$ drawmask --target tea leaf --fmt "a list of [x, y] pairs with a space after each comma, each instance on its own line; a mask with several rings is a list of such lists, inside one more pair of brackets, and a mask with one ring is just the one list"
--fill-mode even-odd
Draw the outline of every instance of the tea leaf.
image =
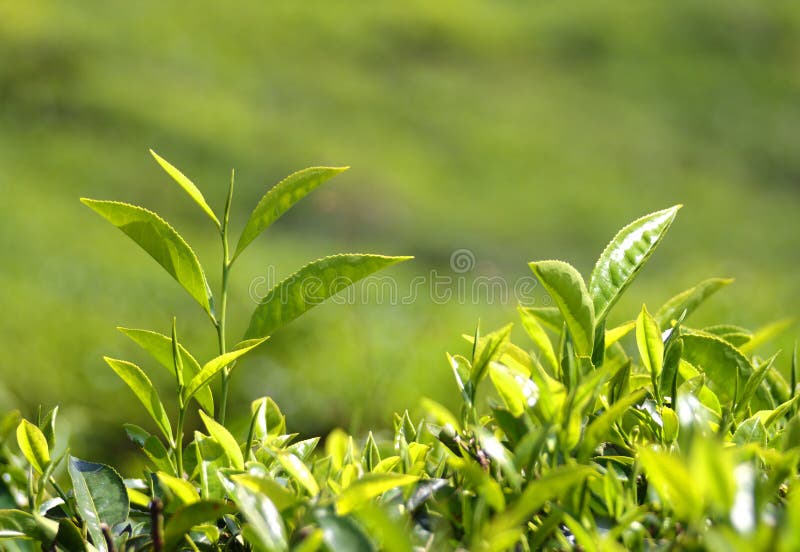
[[220, 230], [222, 226], [220, 222], [207, 202], [200, 191], [191, 180], [186, 177], [183, 173], [157, 154], [156, 152], [150, 149], [151, 154], [157, 162], [184, 190], [207, 215], [216, 225]]
[[216, 421], [201, 411], [199, 413], [202, 420], [212, 438], [221, 446], [232, 467], [240, 470], [244, 470], [244, 459], [243, 454], [236, 440], [226, 428]]
[[72, 482], [75, 499], [80, 515], [83, 520], [95, 546], [101, 552], [108, 552], [101, 526], [103, 524], [112, 527], [127, 520], [129, 511], [129, 500], [123, 481], [116, 471], [106, 465], [84, 461], [74, 457], [70, 456], [68, 470]]
[[387, 491], [395, 488], [409, 485], [418, 481], [419, 476], [392, 473], [374, 474], [368, 474], [349, 485], [336, 499], [336, 510], [339, 515], [344, 515], [358, 508], [363, 504], [372, 499], [381, 495]]
[[684, 311], [689, 315], [701, 305], [708, 298], [722, 288], [732, 283], [734, 279], [716, 278], [711, 278], [701, 282], [695, 286], [684, 291], [674, 296], [661, 306], [654, 316], [662, 329], [667, 329], [670, 325], [672, 320], [678, 319]]
[[[172, 341], [170, 337], [153, 331], [118, 327], [117, 329], [136, 343], [151, 355], [159, 364], [168, 369], [171, 374], [175, 375], [175, 364], [173, 360]], [[183, 345], [179, 345], [179, 349], [182, 360], [184, 381], [189, 381], [202, 370], [198, 362]], [[208, 387], [204, 387], [195, 394], [194, 398], [207, 413], [214, 414], [214, 404], [212, 392]]]
[[18, 446], [29, 463], [38, 474], [43, 474], [51, 460], [47, 441], [43, 433], [38, 427], [27, 420], [23, 419], [18, 426], [16, 434]]
[[587, 357], [591, 356], [593, 349], [595, 316], [593, 303], [582, 278], [576, 269], [567, 263], [560, 261], [541, 261], [528, 264], [557, 305], [566, 323], [575, 346], [576, 353], [580, 356]]
[[670, 208], [649, 214], [627, 225], [613, 238], [599, 258], [590, 277], [588, 288], [594, 303], [595, 317], [598, 322], [604, 320], [608, 312], [631, 283], [655, 250], [674, 220], [677, 213], [681, 206], [677, 205]]
[[257, 493], [239, 483], [234, 483], [234, 488], [231, 494], [232, 498], [239, 508], [248, 524], [249, 530], [245, 530], [244, 534], [257, 549], [266, 552], [289, 550], [285, 524], [278, 510], [267, 496]]
[[242, 347], [216, 357], [204, 365], [202, 369], [194, 376], [184, 390], [184, 401], [187, 401], [203, 388], [210, 383], [213, 378], [234, 361], [241, 357], [267, 340], [269, 336], [242, 344]]
[[172, 440], [172, 428], [162, 402], [150, 379], [138, 366], [130, 362], [104, 357], [105, 361], [133, 392], [159, 427], [167, 440]]
[[349, 254], [332, 256], [317, 260], [307, 265], [275, 286], [253, 312], [245, 338], [249, 339], [267, 336], [327, 299], [365, 277], [377, 271], [412, 258], [413, 257], [391, 257], [363, 254]]
[[105, 201], [82, 198], [81, 201], [125, 233], [161, 265], [199, 304], [213, 318], [211, 307], [211, 293], [204, 273], [195, 253], [186, 242], [169, 224], [156, 214], [141, 207], [114, 201]]
[[164, 546], [167, 551], [177, 550], [183, 541], [184, 536], [194, 527], [203, 523], [216, 521], [226, 515], [235, 513], [236, 509], [231, 505], [221, 501], [205, 500], [183, 506], [176, 511], [170, 518], [164, 532]]
[[291, 174], [268, 191], [262, 198], [250, 216], [238, 242], [233, 258], [237, 258], [257, 236], [279, 218], [295, 204], [327, 180], [336, 175], [348, 169], [350, 167], [311, 167]]

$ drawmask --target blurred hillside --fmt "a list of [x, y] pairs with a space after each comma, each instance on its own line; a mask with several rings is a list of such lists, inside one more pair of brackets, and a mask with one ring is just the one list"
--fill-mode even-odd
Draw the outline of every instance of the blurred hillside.
[[[738, 280], [698, 314], [695, 325], [710, 319], [754, 326], [797, 312], [800, 181], [800, 6], [792, 2], [549, 3], [495, 2], [360, 2], [244, 3], [235, 7], [203, 0], [196, 2], [0, 2], [0, 286], [2, 290], [0, 407], [63, 404], [76, 449], [100, 459], [118, 454], [125, 441], [120, 426], [122, 417], [146, 423], [133, 399], [102, 361], [101, 354], [139, 360], [154, 374], [160, 373], [113, 328], [117, 325], [167, 330], [173, 313], [189, 346], [202, 359], [214, 354], [215, 336], [201, 312], [147, 256], [78, 202], [80, 196], [130, 201], [159, 211], [193, 244], [216, 286], [219, 246], [213, 229], [146, 153], [150, 146], [188, 174], [220, 210], [231, 167], [237, 168], [234, 232], [266, 189], [291, 171], [314, 164], [353, 166], [276, 224], [241, 260], [233, 279], [232, 336], [242, 333], [253, 306], [247, 287], [274, 266], [281, 277], [314, 258], [342, 250], [416, 255], [417, 260], [390, 271], [402, 287], [435, 269], [447, 275], [452, 251], [469, 248], [478, 260], [472, 275], [501, 276], [511, 281], [526, 274], [528, 260], [556, 257], [570, 261], [587, 274], [600, 250], [620, 226], [642, 214], [677, 203], [686, 204], [663, 247], [615, 313], [633, 316], [642, 300], [654, 305], [707, 276], [732, 276]], [[270, 393], [288, 413], [290, 429], [319, 432], [337, 425], [386, 425], [392, 410], [414, 404], [422, 393], [450, 404], [454, 391], [443, 352], [466, 349], [458, 335], [472, 331], [479, 317], [485, 329], [513, 318], [514, 304], [437, 304], [425, 295], [410, 305], [325, 305], [273, 337], [260, 356], [237, 368], [235, 414], [246, 413], [244, 401]], [[88, 416], [107, 412], [101, 426], [88, 432]], [[60, 385], [43, 383], [57, 373]]]

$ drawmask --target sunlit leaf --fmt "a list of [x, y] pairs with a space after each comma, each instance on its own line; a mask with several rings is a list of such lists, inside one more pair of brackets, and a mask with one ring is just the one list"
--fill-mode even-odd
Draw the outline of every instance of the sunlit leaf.
[[157, 162], [184, 190], [207, 215], [215, 223], [218, 228], [221, 228], [221, 224], [211, 208], [206, 201], [203, 195], [191, 180], [186, 177], [183, 173], [161, 157], [154, 151], [150, 149], [151, 154]]
[[167, 440], [172, 440], [172, 431], [170, 422], [160, 398], [151, 381], [139, 367], [130, 362], [104, 357], [105, 361], [126, 384], [142, 404], [161, 430]]

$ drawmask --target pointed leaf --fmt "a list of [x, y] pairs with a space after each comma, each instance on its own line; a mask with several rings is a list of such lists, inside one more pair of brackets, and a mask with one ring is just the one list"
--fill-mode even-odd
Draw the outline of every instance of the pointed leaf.
[[418, 476], [391, 473], [375, 474], [367, 474], [347, 487], [336, 499], [336, 510], [339, 515], [345, 515], [358, 508], [363, 504], [394, 488], [405, 486], [415, 483], [419, 480]]
[[657, 382], [663, 368], [664, 348], [664, 344], [662, 340], [661, 331], [657, 321], [650, 314], [644, 305], [636, 323], [636, 336], [637, 346], [644, 366], [652, 378], [654, 386], [654, 393], [658, 393], [658, 389]]
[[411, 258], [412, 257], [389, 257], [377, 255], [351, 254], [332, 256], [317, 260], [307, 265], [275, 286], [253, 312], [245, 339], [268, 336], [312, 308], [361, 279], [375, 272]]
[[[136, 343], [150, 354], [160, 364], [169, 370], [171, 374], [175, 375], [175, 367], [173, 359], [172, 342], [170, 337], [153, 331], [118, 327], [117, 329]], [[184, 381], [189, 381], [202, 370], [198, 362], [182, 344], [179, 348], [183, 365], [183, 375]], [[207, 386], [197, 392], [194, 398], [207, 413], [214, 414], [214, 404], [212, 392]]]
[[244, 459], [243, 454], [236, 440], [226, 428], [201, 411], [200, 416], [211, 436], [222, 448], [232, 467], [240, 470], [244, 470]]
[[588, 288], [594, 303], [596, 321], [604, 320], [608, 312], [646, 263], [668, 230], [681, 206], [677, 205], [673, 207], [644, 216], [625, 227], [613, 238], [599, 258], [590, 278]]
[[103, 357], [107, 363], [128, 386], [140, 401], [161, 430], [167, 440], [172, 440], [172, 431], [170, 423], [162, 402], [150, 379], [138, 366], [130, 362]]
[[209, 217], [215, 223], [218, 228], [221, 228], [221, 224], [211, 208], [207, 203], [203, 195], [193, 182], [189, 179], [179, 170], [157, 154], [156, 152], [150, 149], [150, 153], [162, 168], [172, 177]]
[[81, 201], [125, 233], [161, 265], [199, 304], [211, 317], [211, 293], [201, 266], [195, 253], [181, 236], [165, 221], [156, 214], [141, 207], [119, 202], [95, 200], [83, 198]]
[[18, 426], [16, 434], [18, 446], [29, 463], [37, 473], [43, 474], [51, 460], [47, 441], [43, 433], [38, 427], [27, 420], [23, 419]]
[[234, 483], [233, 490], [231, 496], [241, 511], [250, 529], [244, 533], [252, 543], [256, 549], [265, 552], [273, 552], [289, 550], [285, 524], [278, 510], [268, 497], [258, 493], [238, 483]]
[[685, 310], [687, 312], [687, 316], [695, 310], [708, 298], [722, 288], [732, 283], [734, 279], [712, 278], [703, 281], [695, 286], [680, 293], [668, 300], [665, 304], [660, 307], [655, 316], [661, 328], [665, 329], [669, 328], [671, 321], [679, 318]]
[[551, 341], [539, 320], [529, 309], [519, 307], [518, 309], [522, 322], [523, 327], [528, 335], [535, 344], [537, 349], [541, 354], [550, 373], [557, 373], [559, 369], [559, 364]]
[[36, 540], [44, 544], [50, 543], [56, 535], [58, 530], [58, 524], [54, 521], [19, 510], [15, 509], [2, 509], [0, 512], [0, 540], [4, 539], [27, 538]]
[[606, 439], [614, 423], [619, 419], [633, 406], [640, 402], [646, 394], [646, 389], [640, 389], [620, 399], [608, 408], [588, 425], [584, 433], [584, 436], [580, 444], [581, 452], [588, 455], [601, 443]]
[[346, 170], [349, 167], [315, 167], [302, 170], [292, 174], [270, 189], [262, 198], [252, 213], [242, 233], [233, 256], [234, 259], [264, 230], [279, 218], [296, 203], [330, 178]]
[[315, 496], [319, 494], [320, 490], [317, 482], [308, 468], [298, 457], [293, 454], [284, 452], [278, 452], [276, 456], [279, 462], [286, 472], [296, 481], [309, 492], [310, 496]]
[[197, 375], [195, 375], [184, 390], [184, 400], [187, 401], [191, 398], [210, 382], [215, 376], [234, 361], [246, 354], [268, 339], [267, 337], [246, 343], [243, 347], [221, 355], [206, 363]]
[[541, 261], [528, 264], [557, 305], [566, 323], [575, 346], [576, 353], [583, 357], [590, 357], [593, 351], [595, 316], [593, 304], [583, 280], [577, 270], [567, 263], [559, 261]]
[[101, 526], [105, 524], [111, 527], [127, 520], [129, 512], [129, 499], [122, 479], [117, 472], [108, 466], [102, 464], [87, 462], [74, 457], [70, 456], [68, 469], [73, 485], [73, 490], [79, 514], [83, 520], [95, 546], [101, 552], [108, 552]]
[[195, 526], [208, 522], [214, 522], [226, 515], [235, 513], [236, 509], [231, 505], [224, 502], [207, 500], [189, 504], [178, 509], [169, 520], [164, 531], [164, 546], [167, 551], [177, 550], [182, 543], [185, 535]]

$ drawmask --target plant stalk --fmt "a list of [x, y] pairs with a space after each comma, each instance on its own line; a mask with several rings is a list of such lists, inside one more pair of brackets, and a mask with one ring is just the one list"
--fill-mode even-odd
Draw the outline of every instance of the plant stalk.
[[[226, 202], [221, 234], [223, 252], [222, 273], [222, 285], [219, 318], [216, 325], [218, 337], [219, 355], [227, 353], [226, 338], [226, 322], [228, 279], [229, 273], [232, 263], [229, 257], [228, 235], [229, 219], [235, 179], [235, 173], [232, 169], [230, 185]], [[221, 399], [219, 409], [219, 420], [220, 424], [225, 424], [230, 378], [230, 367], [225, 367], [222, 372], [222, 380]]]

